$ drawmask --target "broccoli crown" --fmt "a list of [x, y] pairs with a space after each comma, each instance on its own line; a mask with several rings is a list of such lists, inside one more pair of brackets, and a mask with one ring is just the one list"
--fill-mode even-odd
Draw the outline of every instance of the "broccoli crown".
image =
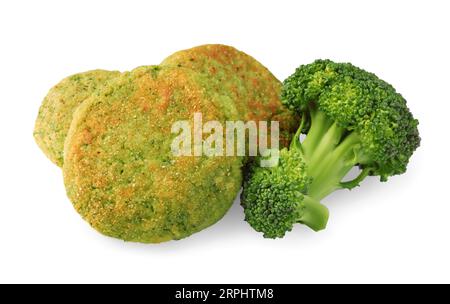
[[323, 112], [327, 117], [348, 133], [358, 133], [358, 146], [354, 147], [361, 156], [359, 165], [364, 168], [371, 168], [371, 175], [380, 175], [383, 181], [389, 176], [404, 173], [411, 156], [420, 144], [420, 139], [418, 131], [418, 123], [409, 110], [405, 99], [390, 85], [373, 74], [347, 63], [336, 63], [329, 60], [318, 60], [313, 63], [299, 67], [294, 74], [285, 81], [282, 96], [283, 103], [293, 110], [305, 115], [306, 126], [310, 125], [311, 119], [308, 115], [314, 110]]
[[254, 166], [244, 186], [244, 190], [242, 196], [242, 200], [245, 211], [246, 220], [256, 231], [264, 233], [264, 237], [269, 238], [283, 238], [285, 234], [293, 229], [294, 224], [299, 223], [303, 223], [315, 230], [319, 230], [324, 229], [328, 218], [328, 211], [326, 208], [305, 195], [312, 180], [307, 176], [302, 155], [296, 150], [290, 150], [284, 149], [280, 151], [279, 166], [268, 168]]
[[[338, 189], [354, 189], [369, 175], [379, 175], [382, 181], [386, 181], [389, 176], [404, 173], [410, 158], [419, 145], [418, 121], [414, 119], [407, 106], [405, 99], [391, 86], [373, 74], [346, 63], [337, 63], [327, 60], [319, 60], [311, 64], [299, 67], [294, 74], [285, 81], [282, 96], [283, 103], [302, 116], [301, 124], [289, 148], [281, 151], [278, 166], [269, 168], [253, 166], [244, 184], [242, 200], [247, 222], [256, 230], [263, 233], [265, 237], [272, 238], [283, 237], [297, 223], [302, 223], [317, 231], [324, 229], [328, 220], [328, 210], [319, 201]], [[351, 181], [345, 181], [345, 177], [356, 165], [362, 169], [360, 175]], [[302, 141], [299, 137], [300, 133], [308, 133]]]

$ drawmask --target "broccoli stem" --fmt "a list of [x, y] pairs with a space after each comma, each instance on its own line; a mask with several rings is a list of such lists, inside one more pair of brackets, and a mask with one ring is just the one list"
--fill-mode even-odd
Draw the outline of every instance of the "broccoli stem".
[[344, 189], [348, 189], [350, 190], [358, 186], [370, 173], [371, 169], [369, 168], [364, 168], [358, 177], [351, 181], [345, 182], [341, 182], [341, 188]]
[[325, 113], [316, 109], [311, 109], [311, 125], [306, 138], [303, 143], [300, 144], [298, 138], [293, 139], [298, 141], [294, 146], [299, 148], [305, 159], [307, 166], [308, 174], [312, 179], [312, 183], [309, 188], [308, 195], [312, 198], [319, 201], [333, 192], [339, 189], [351, 189], [355, 187], [369, 174], [370, 170], [366, 168], [355, 180], [348, 182], [342, 182], [351, 169], [363, 161], [360, 149], [361, 143], [359, 135], [355, 132], [348, 133], [345, 129], [337, 125], [337, 123], [327, 117]]
[[327, 118], [324, 113], [316, 109], [311, 107], [310, 110], [310, 114], [311, 126], [306, 138], [302, 144], [303, 152], [304, 150], [305, 157], [311, 156], [321, 142], [324, 135], [328, 130], [332, 124]]
[[308, 163], [308, 169], [313, 179], [312, 183], [309, 190], [309, 194], [315, 198], [320, 200], [337, 190], [342, 188], [342, 181], [351, 170], [354, 167], [359, 163], [355, 153], [360, 141], [358, 136], [356, 133], [352, 133], [346, 137], [342, 143], [335, 147], [332, 152], [317, 162], [313, 163]]
[[316, 148], [311, 155], [306, 156], [306, 158], [313, 167], [317, 167], [324, 163], [323, 161], [334, 151], [340, 142], [345, 131], [342, 128], [338, 127], [335, 122], [324, 134]]
[[325, 229], [329, 218], [329, 211], [327, 207], [326, 207], [310, 196], [305, 196], [298, 210], [301, 215], [299, 219], [299, 223], [303, 224], [309, 227], [313, 230], [317, 232]]

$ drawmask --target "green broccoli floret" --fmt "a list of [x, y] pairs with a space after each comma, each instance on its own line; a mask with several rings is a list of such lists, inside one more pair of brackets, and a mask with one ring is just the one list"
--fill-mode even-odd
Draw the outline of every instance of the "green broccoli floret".
[[265, 168], [256, 166], [252, 167], [251, 177], [245, 184], [242, 200], [245, 209], [246, 219], [253, 228], [258, 231], [264, 233], [265, 237], [270, 238], [283, 237], [287, 231], [291, 231], [295, 223], [301, 223], [306, 225], [317, 231], [324, 229], [328, 220], [328, 209], [313, 198], [307, 195], [312, 179], [307, 175], [306, 166], [301, 153], [295, 149], [288, 150], [284, 149], [280, 151], [280, 156], [278, 166]]
[[[278, 167], [271, 168], [253, 167], [244, 186], [242, 199], [247, 221], [257, 230], [269, 238], [283, 237], [286, 232], [291, 230], [295, 223], [302, 223], [317, 231], [325, 228], [329, 213], [319, 201], [338, 189], [351, 189], [357, 186], [369, 175], [380, 176], [381, 181], [387, 181], [388, 177], [404, 173], [410, 158], [420, 144], [418, 121], [414, 119], [407, 106], [405, 99], [390, 85], [372, 74], [347, 63], [335, 63], [329, 60], [319, 60], [311, 64], [302, 66], [284, 82], [282, 97], [283, 103], [302, 117], [301, 125], [292, 142], [290, 149], [281, 151]], [[344, 182], [344, 178], [356, 166], [361, 169], [360, 175], [352, 181]], [[299, 136], [306, 133], [305, 139], [302, 143]]]

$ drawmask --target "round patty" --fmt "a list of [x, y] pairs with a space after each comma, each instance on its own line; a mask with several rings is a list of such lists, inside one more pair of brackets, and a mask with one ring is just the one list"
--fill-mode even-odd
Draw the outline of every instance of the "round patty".
[[293, 113], [282, 105], [280, 97], [282, 84], [270, 71], [254, 58], [230, 46], [215, 44], [210, 45], [204, 45], [181, 51], [174, 53], [163, 61], [161, 65], [171, 65], [185, 67], [192, 69], [205, 75], [217, 91], [229, 96], [236, 106], [240, 120], [249, 121], [269, 121], [271, 120], [280, 122], [281, 135], [282, 144], [289, 142], [298, 125], [298, 120]]
[[222, 218], [231, 206], [241, 187], [243, 159], [238, 157], [175, 157], [170, 150], [175, 135], [170, 131], [174, 122], [187, 120], [192, 122], [194, 113], [202, 112], [204, 121], [216, 120], [221, 122], [237, 119], [238, 113], [234, 105], [228, 102], [228, 97], [218, 93], [205, 76], [188, 69], [177, 67], [154, 67], [140, 67], [132, 72], [123, 74], [108, 82], [103, 89], [86, 100], [76, 111], [66, 142], [65, 150], [64, 177], [68, 195], [77, 211], [96, 229], [105, 235], [133, 242], [154, 243], [182, 239], [215, 223]]
[[49, 159], [59, 166], [62, 167], [64, 157], [63, 152], [65, 139], [72, 120], [73, 113], [80, 104], [90, 96], [106, 82], [111, 79], [117, 77], [121, 73], [101, 70], [96, 70], [74, 75], [64, 79], [50, 90], [48, 94], [45, 98], [39, 112], [35, 127], [34, 135], [36, 142]]

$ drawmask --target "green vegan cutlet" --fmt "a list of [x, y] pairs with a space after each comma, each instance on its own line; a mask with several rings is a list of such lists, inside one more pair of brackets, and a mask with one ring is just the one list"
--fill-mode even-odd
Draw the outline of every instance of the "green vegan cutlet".
[[59, 166], [63, 166], [63, 158], [64, 142], [72, 120], [73, 113], [78, 106], [98, 89], [107, 81], [120, 75], [121, 73], [102, 70], [96, 70], [74, 75], [64, 79], [60, 83], [53, 87], [45, 98], [39, 112], [35, 127], [34, 135], [36, 142], [49, 159]]
[[226, 214], [241, 187], [243, 159], [238, 157], [176, 157], [172, 154], [171, 145], [175, 135], [170, 131], [174, 122], [185, 120], [192, 121], [195, 112], [201, 112], [205, 121], [217, 120], [221, 122], [238, 119], [238, 112], [234, 104], [228, 102], [228, 97], [217, 92], [204, 75], [182, 67], [141, 67], [131, 72], [123, 74], [107, 83], [103, 89], [89, 98], [76, 112], [65, 145], [64, 177], [68, 195], [77, 211], [97, 230], [105, 235], [129, 241], [148, 243], [156, 243], [184, 238], [215, 223]]
[[176, 134], [171, 134], [174, 122], [187, 120], [192, 122], [195, 113], [203, 113], [203, 121], [261, 121], [276, 120], [280, 122], [282, 144], [289, 141], [297, 124], [295, 116], [280, 103], [281, 83], [263, 66], [253, 58], [231, 47], [220, 45], [206, 45], [176, 53], [166, 59], [160, 66], [142, 67], [126, 73], [102, 71], [93, 71], [72, 76], [64, 80], [50, 91], [41, 108], [34, 133], [37, 142], [50, 159], [63, 168], [67, 192], [75, 208], [87, 222], [97, 230], [105, 235], [129, 241], [148, 243], [155, 243], [181, 239], [206, 228], [220, 220], [228, 210], [241, 187], [245, 157], [175, 157], [170, 149]]
[[271, 120], [280, 122], [281, 135], [281, 139], [286, 144], [290, 141], [292, 134], [296, 131], [298, 120], [292, 112], [282, 105], [280, 97], [282, 84], [270, 71], [254, 58], [230, 46], [214, 44], [195, 47], [174, 53], [163, 61], [161, 65], [170, 65], [186, 67], [194, 70], [202, 74], [209, 79], [210, 85], [214, 87], [216, 91], [228, 97], [236, 106], [240, 120], [267, 121]]

